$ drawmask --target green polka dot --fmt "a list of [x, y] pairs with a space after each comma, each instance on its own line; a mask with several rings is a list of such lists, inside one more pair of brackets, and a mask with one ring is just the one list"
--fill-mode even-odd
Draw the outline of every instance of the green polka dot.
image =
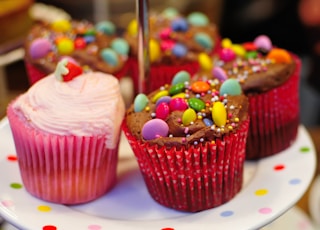
[[310, 148], [308, 147], [301, 147], [300, 150], [301, 153], [308, 153], [310, 150]]
[[10, 186], [11, 188], [16, 189], [21, 189], [23, 187], [22, 184], [18, 183], [11, 183]]

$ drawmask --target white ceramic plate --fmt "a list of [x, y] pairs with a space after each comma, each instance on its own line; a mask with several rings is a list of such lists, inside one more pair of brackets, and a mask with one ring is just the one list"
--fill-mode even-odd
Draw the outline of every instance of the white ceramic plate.
[[310, 215], [311, 215], [312, 219], [317, 227], [317, 229], [320, 229], [320, 175], [318, 175], [315, 179], [311, 186], [309, 196], [309, 203], [308, 203]]
[[27, 193], [23, 187], [19, 173], [18, 165], [15, 159], [15, 149], [7, 119], [0, 121], [0, 215], [17, 227], [22, 229], [47, 230], [102, 230], [106, 229], [129, 230], [141, 229], [156, 230], [168, 230], [221, 229], [225, 230], [232, 229], [257, 229], [271, 222], [293, 206], [304, 194], [312, 180], [315, 170], [316, 163], [314, 146], [305, 128], [300, 125], [297, 139], [290, 148], [274, 156], [255, 162], [246, 162], [243, 188], [235, 198], [225, 204], [213, 209], [193, 214], [171, 210], [158, 204], [149, 196], [130, 148], [124, 137], [120, 146], [119, 173], [119, 182], [113, 190], [101, 198], [88, 204], [73, 206], [58, 205], [46, 202], [33, 197]]

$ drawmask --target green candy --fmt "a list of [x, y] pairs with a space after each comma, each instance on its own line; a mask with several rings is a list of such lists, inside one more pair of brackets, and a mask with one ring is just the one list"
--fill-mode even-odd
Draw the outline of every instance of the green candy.
[[201, 99], [195, 98], [190, 98], [188, 101], [188, 103], [189, 107], [190, 107], [195, 110], [198, 111], [200, 111], [204, 109], [205, 108], [205, 104]]
[[194, 38], [196, 42], [204, 48], [210, 50], [213, 48], [213, 42], [210, 36], [205, 33], [197, 33]]
[[111, 43], [111, 48], [116, 52], [119, 54], [123, 55], [127, 55], [129, 52], [129, 46], [126, 40], [125, 40], [121, 38], [118, 38], [114, 39]]
[[86, 31], [85, 31], [84, 35], [93, 36], [95, 36], [96, 32], [94, 29], [90, 29]]
[[101, 50], [100, 55], [103, 60], [107, 63], [112, 66], [114, 66], [118, 65], [119, 61], [117, 54], [115, 51], [109, 48], [104, 48], [106, 49]]
[[96, 28], [97, 30], [102, 32], [107, 35], [113, 35], [115, 34], [116, 28], [114, 24], [112, 22], [108, 21], [103, 21], [101, 22], [100, 22], [96, 24]]
[[178, 14], [179, 14], [177, 10], [171, 7], [167, 8], [161, 13], [163, 14], [165, 18], [172, 19], [178, 16]]
[[181, 83], [190, 82], [190, 78], [191, 78], [190, 74], [186, 71], [184, 71], [182, 70], [175, 74], [172, 80], [171, 85], [175, 85], [179, 83]]
[[175, 95], [182, 92], [183, 91], [185, 87], [184, 83], [178, 83], [172, 86], [171, 87], [169, 90], [169, 94], [171, 95]]
[[194, 26], [205, 26], [209, 24], [209, 20], [207, 16], [202, 13], [198, 12], [194, 12], [189, 15], [188, 15], [187, 19], [190, 24]]
[[141, 93], [137, 95], [134, 100], [134, 112], [141, 112], [147, 105], [149, 101], [146, 95], [142, 93]]
[[246, 58], [248, 59], [252, 59], [257, 58], [258, 54], [256, 51], [251, 51], [246, 53]]
[[220, 92], [219, 92], [221, 96], [225, 94], [230, 95], [240, 95], [242, 92], [242, 90], [239, 82], [235, 79], [227, 79], [227, 80], [223, 82], [220, 88]]

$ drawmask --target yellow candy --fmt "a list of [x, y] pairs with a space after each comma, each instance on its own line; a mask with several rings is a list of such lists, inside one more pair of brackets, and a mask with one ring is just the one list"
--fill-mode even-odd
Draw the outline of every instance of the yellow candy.
[[165, 90], [162, 90], [160, 91], [153, 96], [152, 101], [154, 103], [160, 98], [164, 96], [168, 96], [169, 95], [169, 91]]
[[225, 108], [223, 103], [218, 101], [213, 104], [212, 111], [212, 118], [215, 124], [220, 127], [225, 125], [227, 120], [227, 112]]
[[71, 25], [69, 21], [64, 19], [62, 19], [60, 20], [54, 21], [51, 26], [52, 26], [52, 29], [58, 32], [66, 32], [71, 30]]
[[192, 122], [193, 122], [197, 119], [197, 115], [195, 111], [193, 109], [189, 108], [186, 110], [185, 110], [182, 116], [182, 121], [183, 125], [187, 126], [188, 125]]
[[241, 56], [245, 56], [246, 52], [246, 51], [243, 46], [242, 46], [238, 44], [233, 44], [231, 47], [231, 48], [236, 54], [237, 55]]
[[59, 41], [57, 45], [58, 52], [63, 55], [67, 55], [72, 53], [74, 50], [74, 44], [72, 40], [67, 38], [64, 38], [60, 40]]
[[136, 36], [138, 32], [138, 24], [136, 20], [134, 18], [128, 25], [127, 30], [128, 34], [132, 36]]
[[174, 98], [185, 98], [186, 96], [186, 94], [184, 93], [179, 93], [171, 97]]
[[150, 62], [153, 63], [151, 62], [155, 62], [159, 59], [161, 52], [160, 46], [159, 44], [156, 40], [152, 39], [150, 39], [149, 44], [149, 52]]
[[222, 47], [225, 48], [230, 48], [232, 45], [232, 41], [228, 38], [224, 38], [221, 42]]
[[200, 53], [198, 57], [198, 59], [200, 66], [202, 70], [209, 71], [213, 68], [213, 64], [211, 59], [208, 54], [204, 53]]

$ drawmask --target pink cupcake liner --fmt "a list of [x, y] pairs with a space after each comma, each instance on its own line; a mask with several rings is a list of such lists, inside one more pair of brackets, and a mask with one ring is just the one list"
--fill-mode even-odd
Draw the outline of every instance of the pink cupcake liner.
[[301, 64], [300, 60], [295, 55], [294, 58], [297, 66], [293, 74], [283, 85], [264, 93], [253, 95], [249, 95], [249, 109], [250, 123], [246, 151], [246, 160], [254, 160], [277, 154], [278, 153], [289, 147], [296, 138], [300, 121], [299, 106], [299, 84]]
[[239, 130], [235, 133], [225, 136], [221, 139], [217, 138], [214, 143], [206, 143], [169, 148], [161, 146], [152, 145], [137, 139], [130, 133], [126, 124], [123, 124], [123, 130], [136, 157], [147, 188], [152, 198], [159, 203], [167, 207], [182, 211], [195, 212], [216, 207], [231, 200], [242, 188], [246, 141], [249, 122], [248, 120], [243, 122]]
[[25, 189], [32, 195], [38, 198], [51, 202], [63, 204], [77, 204], [91, 201], [103, 195], [115, 185], [116, 181], [116, 172], [118, 157], [118, 146], [114, 149], [107, 149], [105, 146], [105, 136], [94, 137], [61, 136], [44, 132], [31, 126], [26, 119], [16, 113], [10, 105], [7, 112], [16, 148], [20, 172]]

